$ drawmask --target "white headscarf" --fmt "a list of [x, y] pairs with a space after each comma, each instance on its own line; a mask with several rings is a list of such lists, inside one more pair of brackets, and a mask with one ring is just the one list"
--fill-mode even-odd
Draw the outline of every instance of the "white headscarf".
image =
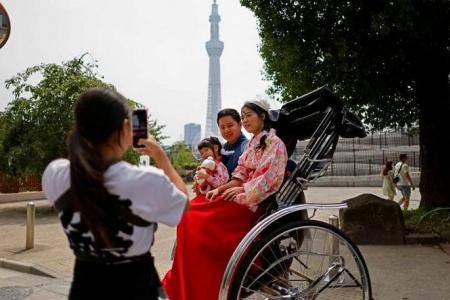
[[268, 101], [264, 99], [258, 99], [254, 100], [250, 100], [245, 102], [244, 105], [248, 103], [254, 104], [255, 105], [259, 107], [265, 111], [268, 112], [270, 108], [270, 105]]

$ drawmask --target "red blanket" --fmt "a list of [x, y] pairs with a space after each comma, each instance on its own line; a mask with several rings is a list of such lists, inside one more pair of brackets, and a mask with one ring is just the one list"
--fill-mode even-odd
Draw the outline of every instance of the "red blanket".
[[168, 272], [163, 280], [163, 284], [171, 300], [213, 300], [218, 299], [218, 293], [223, 274], [230, 257], [241, 240], [254, 225], [260, 213], [254, 213], [244, 206], [218, 198], [211, 202], [205, 200], [204, 196], [200, 195], [192, 200], [189, 211], [185, 214], [177, 229], [177, 246], [172, 269]]

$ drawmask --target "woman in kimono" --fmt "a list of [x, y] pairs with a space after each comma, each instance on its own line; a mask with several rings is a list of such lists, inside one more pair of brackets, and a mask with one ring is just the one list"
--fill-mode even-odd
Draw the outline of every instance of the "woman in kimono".
[[270, 122], [267, 112], [270, 105], [265, 101], [250, 101], [245, 103], [241, 110], [242, 122], [245, 129], [253, 135], [242, 154], [229, 182], [207, 193], [206, 197], [201, 195], [195, 198], [191, 202], [190, 210], [185, 214], [177, 229], [177, 245], [172, 269], [165, 276], [163, 284], [171, 300], [214, 300], [218, 298], [219, 288], [225, 268], [233, 252], [241, 240], [256, 223], [261, 214], [263, 209], [258, 209], [261, 202], [279, 189], [282, 183], [288, 158], [284, 143], [276, 135], [274, 129], [270, 129]]

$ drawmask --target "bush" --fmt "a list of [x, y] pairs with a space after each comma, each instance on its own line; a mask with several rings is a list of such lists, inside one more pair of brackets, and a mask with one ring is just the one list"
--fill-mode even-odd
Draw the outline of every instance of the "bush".
[[405, 223], [406, 231], [410, 233], [435, 233], [441, 235], [450, 232], [450, 210], [439, 210], [429, 211], [422, 208], [417, 209], [404, 211], [404, 219]]

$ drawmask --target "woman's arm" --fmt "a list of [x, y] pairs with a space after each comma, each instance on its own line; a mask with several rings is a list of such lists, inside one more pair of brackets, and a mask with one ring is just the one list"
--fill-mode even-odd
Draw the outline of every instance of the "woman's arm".
[[[153, 137], [150, 136], [148, 140], [139, 139], [139, 143], [145, 147], [136, 149], [139, 153], [148, 155], [155, 160], [156, 166], [162, 170], [168, 177], [171, 181], [181, 192], [185, 194], [188, 199], [188, 193], [187, 188], [185, 184], [170, 162], [170, 161], [165, 152]], [[186, 201], [185, 212], [189, 207], [189, 201]]]
[[[234, 170], [232, 174], [232, 179], [227, 183], [211, 191], [206, 194], [206, 199], [211, 200], [228, 190], [237, 187], [241, 187], [243, 183], [248, 179], [249, 174], [248, 170], [243, 164], [247, 156], [247, 152], [245, 152], [239, 157], [238, 165]], [[229, 200], [230, 195], [227, 192], [226, 196], [226, 200]]]
[[242, 181], [238, 179], [233, 178], [232, 180], [225, 184], [216, 188], [216, 189], [209, 191], [206, 195], [206, 199], [211, 200], [218, 196], [226, 191], [231, 188], [238, 187], [242, 186]]
[[164, 151], [163, 152], [162, 150], [160, 154], [153, 157], [157, 166], [164, 171], [164, 172], [178, 189], [183, 192], [186, 196], [188, 196], [188, 192], [183, 180], [182, 179], [176, 171], [170, 162], [169, 158], [167, 156]]
[[251, 179], [247, 181], [243, 184], [244, 192], [237, 195], [233, 200], [240, 204], [245, 205], [252, 208], [278, 190], [282, 183], [284, 178], [287, 161], [287, 152], [284, 144], [277, 136], [272, 136], [268, 142], [267, 140], [267, 146], [265, 150]]

